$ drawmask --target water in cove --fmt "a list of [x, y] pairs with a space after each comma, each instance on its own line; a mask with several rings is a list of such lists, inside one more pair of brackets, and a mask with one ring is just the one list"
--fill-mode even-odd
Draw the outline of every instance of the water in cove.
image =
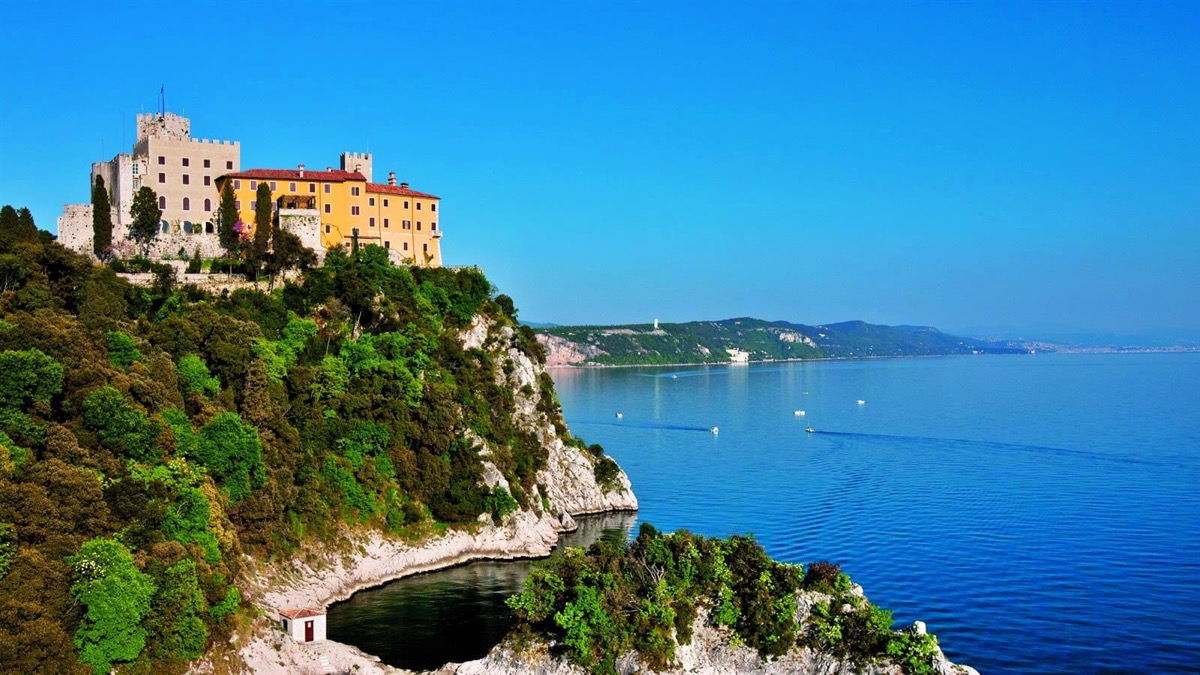
[[[601, 442], [629, 473], [643, 510], [637, 515], [664, 530], [683, 528], [710, 535], [752, 532], [772, 556], [792, 563], [826, 559], [840, 563], [876, 603], [894, 610], [899, 623], [926, 620], [951, 658], [989, 672], [1175, 672], [1195, 670], [1200, 662], [1200, 557], [1200, 354], [1037, 355], [717, 366], [713, 367], [555, 370], [553, 376], [571, 429], [589, 442]], [[503, 633], [509, 619], [501, 599], [517, 588], [529, 563], [495, 563], [479, 574], [470, 566], [398, 582], [337, 605], [330, 614], [330, 636], [379, 655], [394, 665], [419, 668], [478, 657]], [[390, 605], [373, 599], [386, 593], [404, 599]], [[414, 650], [389, 648], [421, 636]]]

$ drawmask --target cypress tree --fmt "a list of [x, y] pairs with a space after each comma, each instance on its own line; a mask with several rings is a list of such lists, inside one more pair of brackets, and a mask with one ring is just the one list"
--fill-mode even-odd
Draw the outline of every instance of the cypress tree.
[[132, 221], [130, 227], [131, 234], [143, 248], [143, 255], [148, 255], [150, 244], [158, 232], [162, 212], [158, 205], [158, 199], [156, 193], [147, 186], [142, 186], [135, 194], [131, 208]]
[[112, 230], [111, 205], [108, 192], [102, 176], [97, 175], [95, 181], [92, 192], [93, 220], [93, 252], [98, 258], [103, 258], [112, 243]]
[[31, 213], [28, 208], [23, 207], [17, 211], [17, 231], [19, 240], [30, 241], [36, 241], [38, 238], [38, 231]]
[[0, 210], [0, 247], [6, 248], [18, 239], [18, 233], [19, 221], [16, 209], [9, 205], [4, 205]]
[[233, 229], [238, 220], [238, 214], [231, 181], [227, 180], [221, 192], [218, 214], [218, 236], [220, 245], [225, 249], [230, 256], [236, 255], [238, 247], [238, 233]]
[[255, 226], [252, 253], [252, 258], [256, 266], [261, 264], [264, 259], [269, 248], [273, 233], [272, 194], [268, 183], [264, 181], [259, 183], [256, 194], [255, 209]]

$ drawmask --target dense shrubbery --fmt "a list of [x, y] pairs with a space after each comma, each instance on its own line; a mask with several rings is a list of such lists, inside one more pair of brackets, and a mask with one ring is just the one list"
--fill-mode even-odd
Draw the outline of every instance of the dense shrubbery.
[[[586, 551], [571, 548], [533, 569], [522, 592], [507, 600], [519, 620], [513, 637], [520, 643], [533, 638], [549, 638], [574, 662], [591, 672], [614, 673], [619, 656], [635, 650], [643, 663], [654, 669], [664, 669], [674, 661], [676, 646], [691, 642], [693, 622], [700, 607], [706, 608], [710, 624], [732, 628], [735, 642], [755, 648], [764, 659], [782, 655], [800, 643], [862, 663], [891, 655], [910, 673], [928, 673], [937, 641], [932, 637], [891, 631], [892, 613], [870, 605], [862, 596], [851, 592], [852, 584], [835, 564], [813, 563], [805, 575], [799, 566], [773, 562], [753, 539], [737, 536], [724, 540], [701, 537], [684, 531], [664, 535], [645, 523], [629, 546], [601, 540]], [[803, 624], [797, 624], [797, 595], [804, 590], [826, 594]]]
[[[488, 353], [464, 350], [455, 335], [479, 312], [514, 327], [512, 301], [494, 303], [488, 280], [478, 271], [394, 268], [381, 248], [330, 252], [325, 265], [268, 293], [238, 291], [214, 297], [165, 277], [148, 289], [130, 286], [114, 273], [47, 240], [11, 208], [0, 211], [0, 662], [13, 671], [104, 672], [112, 667], [140, 672], [180, 672], [214, 640], [226, 640], [239, 620], [237, 579], [241, 554], [285, 556], [310, 536], [336, 541], [346, 522], [395, 531], [427, 527], [429, 520], [469, 523], [485, 512], [498, 519], [529, 501], [547, 451], [531, 433], [513, 426], [514, 394], [496, 383]], [[509, 481], [510, 491], [482, 487], [482, 463], [470, 437], [483, 439], [494, 449], [490, 458]], [[157, 269], [136, 260], [123, 263], [123, 269]]]

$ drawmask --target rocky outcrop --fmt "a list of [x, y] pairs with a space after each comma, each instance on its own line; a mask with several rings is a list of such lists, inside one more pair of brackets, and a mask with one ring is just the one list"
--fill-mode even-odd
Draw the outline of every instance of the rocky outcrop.
[[[753, 648], [737, 644], [730, 629], [709, 625], [707, 610], [700, 609], [693, 624], [693, 635], [690, 644], [677, 647], [675, 666], [664, 672], [698, 674], [759, 673], [775, 675], [903, 675], [900, 666], [891, 662], [857, 663], [806, 647], [796, 647], [780, 658], [764, 661]], [[517, 652], [506, 642], [496, 647], [484, 658], [460, 664], [450, 664], [435, 672], [439, 675], [586, 675], [585, 670], [569, 662], [565, 657], [553, 654], [546, 644], [537, 644]], [[933, 672], [939, 675], [979, 675], [973, 668], [952, 663], [938, 650]], [[630, 652], [617, 661], [618, 671], [623, 675], [650, 672], [639, 660], [636, 654]], [[797, 618], [802, 622], [813, 603], [802, 598], [798, 602]]]
[[563, 337], [539, 333], [536, 337], [546, 350], [546, 366], [553, 367], [582, 364], [593, 357], [607, 353], [595, 345], [574, 342]]

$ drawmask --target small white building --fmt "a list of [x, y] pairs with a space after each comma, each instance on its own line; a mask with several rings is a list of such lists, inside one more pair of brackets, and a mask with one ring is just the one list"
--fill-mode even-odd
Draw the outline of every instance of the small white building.
[[326, 610], [318, 608], [309, 607], [296, 609], [286, 609], [278, 611], [283, 629], [295, 640], [301, 643], [322, 641], [326, 639]]

